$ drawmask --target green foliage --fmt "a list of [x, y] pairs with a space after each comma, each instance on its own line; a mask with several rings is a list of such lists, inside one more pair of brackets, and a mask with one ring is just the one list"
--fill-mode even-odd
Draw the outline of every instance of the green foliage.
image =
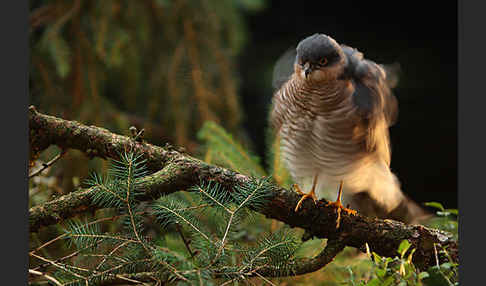
[[94, 247], [104, 239], [97, 235], [101, 232], [99, 224], [91, 224], [87, 222], [83, 223], [76, 220], [72, 220], [68, 222], [66, 233], [69, 234], [70, 240], [67, 240], [71, 243], [75, 243], [76, 247], [80, 249], [90, 247]]
[[[288, 260], [288, 256], [282, 256], [282, 250], [287, 249], [289, 254], [294, 248], [295, 240], [284, 236], [280, 233], [275, 235], [268, 235], [261, 239], [255, 244], [248, 245], [242, 244], [240, 228], [248, 217], [248, 207], [257, 208], [263, 204], [268, 197], [269, 180], [257, 180], [250, 182], [249, 187], [241, 188], [230, 195], [219, 185], [215, 183], [201, 184], [193, 187], [191, 191], [199, 194], [201, 204], [195, 207], [191, 207], [186, 203], [175, 201], [170, 196], [162, 198], [156, 201], [153, 208], [158, 221], [165, 228], [176, 225], [182, 226], [184, 230], [191, 235], [191, 245], [196, 246], [199, 253], [194, 258], [193, 263], [203, 269], [216, 276], [221, 276], [231, 280], [237, 280], [252, 273], [265, 262], [270, 265], [285, 264]], [[200, 211], [209, 207], [216, 209], [214, 215], [219, 217], [218, 221], [222, 221], [224, 227], [214, 230], [201, 223], [200, 216], [195, 210]], [[255, 258], [262, 257], [256, 261], [251, 259], [256, 257], [249, 253], [260, 254]], [[241, 265], [235, 264], [238, 260]], [[202, 214], [208, 214], [205, 210]]]
[[[148, 173], [142, 156], [128, 152], [119, 154], [120, 159], [112, 161], [106, 174], [93, 173], [86, 183], [92, 190], [93, 200], [101, 206], [114, 209], [115, 215], [85, 221], [75, 220], [68, 221], [62, 237], [68, 241], [67, 247], [72, 253], [64, 255], [48, 266], [56, 270], [55, 277], [65, 285], [94, 285], [106, 283], [121, 277], [139, 282], [156, 281], [170, 285], [203, 285], [273, 283], [269, 279], [258, 276], [257, 271], [263, 269], [268, 272], [292, 274], [299, 258], [315, 256], [323, 247], [320, 240], [315, 239], [302, 243], [296, 230], [291, 230], [285, 226], [280, 227], [254, 211], [262, 208], [273, 193], [274, 177], [256, 178], [258, 171], [263, 169], [250, 153], [221, 127], [214, 123], [207, 123], [198, 135], [206, 142], [206, 151], [212, 150], [213, 154], [225, 154], [229, 164], [239, 164], [242, 170], [255, 175], [246, 185], [235, 186], [231, 191], [213, 181], [203, 181], [183, 192], [178, 192], [162, 197], [151, 203], [137, 201], [138, 183]], [[307, 279], [303, 285], [353, 285], [358, 286], [391, 285], [433, 286], [437, 285], [458, 285], [458, 265], [453, 263], [446, 249], [437, 248], [438, 256], [449, 257], [448, 261], [420, 272], [411, 261], [415, 252], [409, 241], [404, 240], [397, 249], [397, 257], [383, 257], [368, 249], [366, 260], [360, 258], [348, 248], [322, 271], [298, 277], [272, 279], [292, 285], [299, 285], [299, 280]], [[452, 223], [456, 227], [450, 228], [457, 237], [457, 210], [446, 209], [439, 203], [427, 204], [438, 209], [438, 217], [443, 228]], [[274, 175], [283, 177], [280, 167], [273, 167]], [[70, 261], [64, 257], [74, 257]]]
[[436, 202], [428, 202], [424, 205], [437, 209], [436, 214], [437, 216], [428, 221], [427, 224], [430, 227], [442, 230], [449, 232], [453, 234], [454, 239], [458, 240], [458, 209], [445, 209], [440, 203]]
[[206, 151], [205, 160], [209, 163], [215, 163], [227, 167], [244, 174], [260, 177], [265, 176], [266, 173], [260, 165], [260, 159], [256, 156], [251, 154], [242, 147], [240, 143], [236, 142], [231, 135], [219, 125], [210, 121], [206, 121], [198, 134], [198, 138], [205, 143]]
[[103, 207], [112, 208], [110, 207], [123, 208], [130, 204], [136, 204], [136, 196], [139, 191], [137, 179], [141, 178], [148, 174], [145, 164], [145, 160], [141, 160], [141, 155], [135, 155], [132, 153], [119, 154], [120, 160], [113, 160], [107, 176], [104, 177], [98, 174], [94, 173], [85, 182], [87, 186], [96, 190], [94, 193], [93, 198], [94, 202]]
[[[106, 176], [94, 174], [86, 181], [87, 186], [92, 189], [94, 201], [104, 207], [113, 208], [118, 212], [115, 216], [91, 221], [68, 220], [63, 237], [68, 240], [68, 248], [75, 249], [73, 256], [79, 258], [71, 264], [62, 260], [52, 265], [57, 271], [55, 277], [65, 285], [95, 285], [107, 282], [121, 277], [134, 280], [159, 279], [164, 282], [177, 281], [177, 285], [190, 285], [204, 281], [204, 285], [217, 281], [228, 282], [244, 281], [255, 275], [259, 269], [267, 267], [277, 270], [285, 270], [291, 272], [288, 262], [295, 258], [295, 253], [300, 245], [297, 237], [285, 227], [273, 233], [261, 233], [253, 238], [246, 237], [245, 225], [254, 218], [250, 210], [262, 207], [268, 199], [272, 186], [269, 178], [255, 179], [231, 192], [214, 182], [203, 182], [189, 189], [191, 195], [187, 197], [172, 195], [162, 197], [148, 205], [137, 201], [135, 196], [139, 179], [148, 174], [141, 156], [128, 152], [120, 155], [120, 160], [113, 160]], [[155, 240], [146, 235], [149, 231], [145, 225], [146, 218], [154, 217], [155, 228], [160, 233]], [[120, 221], [120, 232], [108, 232], [103, 229], [102, 222], [107, 221]], [[144, 273], [148, 276], [144, 278], [135, 278], [140, 273]], [[217, 226], [207, 221], [218, 222]]]
[[368, 252], [368, 256], [371, 260], [363, 261], [362, 264], [366, 264], [369, 270], [365, 273], [360, 274], [361, 278], [354, 275], [353, 268], [348, 266], [349, 277], [346, 283], [350, 285], [361, 286], [393, 285], [394, 286], [436, 286], [449, 285], [447, 286], [459, 285], [458, 280], [457, 265], [453, 265], [450, 261], [442, 264], [431, 267], [426, 271], [419, 271], [412, 262], [412, 260], [415, 249], [410, 249], [411, 244], [406, 239], [398, 246], [397, 253], [400, 255], [393, 258], [389, 257], [382, 257], [374, 252]]
[[[198, 138], [204, 142], [204, 160], [208, 163], [218, 164], [246, 175], [258, 177], [267, 176], [267, 172], [261, 165], [259, 157], [254, 155], [233, 138], [223, 127], [214, 122], [209, 121], [205, 122], [198, 134]], [[268, 160], [270, 164], [268, 172], [276, 183], [281, 186], [286, 188], [290, 187], [293, 183], [289, 173], [281, 159], [279, 139], [273, 137], [269, 131], [267, 136], [268, 148]]]
[[[375, 253], [368, 251], [368, 255], [372, 261], [365, 261], [360, 264], [367, 265], [368, 271], [360, 272], [359, 278], [353, 274], [354, 269], [363, 267], [358, 265], [347, 268], [350, 273], [347, 283], [352, 285], [367, 286], [381, 285], [412, 286], [440, 286], [444, 285], [451, 286], [459, 285], [458, 278], [458, 265], [452, 261], [447, 250], [434, 245], [434, 248], [437, 253], [437, 257], [442, 256], [446, 257], [447, 261], [441, 264], [437, 261], [436, 265], [430, 267], [425, 271], [419, 271], [412, 262], [412, 259], [415, 249], [411, 249], [411, 243], [404, 239], [397, 249], [398, 256], [393, 258], [389, 257], [382, 257]], [[437, 217], [432, 218], [428, 223], [428, 226], [450, 232], [457, 239], [458, 232], [457, 225], [458, 227], [457, 217], [458, 213], [456, 209], [447, 209], [437, 202], [424, 203], [427, 206], [433, 207], [437, 209]]]
[[262, 267], [268, 265], [276, 272], [291, 274], [293, 271], [291, 266], [295, 257], [297, 251], [301, 245], [301, 243], [294, 233], [287, 228], [284, 227], [273, 233], [267, 235], [257, 240], [257, 243], [251, 248], [245, 249], [244, 252], [242, 271], [249, 269]]

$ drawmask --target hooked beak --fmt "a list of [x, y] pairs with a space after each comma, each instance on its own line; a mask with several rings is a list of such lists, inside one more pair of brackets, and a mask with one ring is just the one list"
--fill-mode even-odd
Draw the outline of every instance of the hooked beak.
[[306, 78], [308, 77], [308, 76], [312, 71], [313, 70], [312, 67], [309, 62], [306, 62], [303, 66], [304, 73]]

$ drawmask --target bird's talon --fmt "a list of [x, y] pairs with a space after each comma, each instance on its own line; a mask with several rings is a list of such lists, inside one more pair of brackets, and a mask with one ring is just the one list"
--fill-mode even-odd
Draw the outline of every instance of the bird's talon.
[[347, 208], [343, 208], [344, 211], [350, 215], [357, 215], [357, 211], [352, 209]]
[[341, 181], [339, 188], [337, 200], [333, 202], [328, 202], [325, 206], [330, 206], [334, 208], [336, 208], [337, 215], [336, 224], [336, 228], [339, 228], [340, 224], [341, 215], [341, 211], [343, 211], [350, 215], [356, 215], [358, 211], [347, 208], [343, 206], [341, 202], [341, 199], [343, 187], [343, 181]]
[[303, 194], [301, 198], [297, 204], [294, 211], [297, 212], [305, 199], [309, 197], [311, 197], [316, 205], [317, 205], [317, 198], [315, 196], [314, 192], [309, 192], [311, 193], [306, 194], [302, 192], [302, 194]]
[[356, 215], [357, 213], [357, 211], [343, 206], [340, 201], [337, 201], [333, 202], [329, 202], [325, 205], [328, 206], [330, 206], [334, 208], [339, 209], [345, 212], [350, 215]]
[[295, 191], [301, 195], [302, 195], [301, 199], [299, 201], [296, 206], [294, 211], [297, 212], [300, 207], [302, 203], [306, 198], [311, 197], [316, 205], [317, 205], [317, 198], [315, 194], [315, 190], [317, 179], [317, 174], [314, 178], [312, 187], [309, 193], [304, 193], [297, 184], [294, 184], [293, 186]]
[[303, 192], [297, 184], [293, 184], [293, 189], [298, 193], [301, 195], [305, 195], [307, 194]]

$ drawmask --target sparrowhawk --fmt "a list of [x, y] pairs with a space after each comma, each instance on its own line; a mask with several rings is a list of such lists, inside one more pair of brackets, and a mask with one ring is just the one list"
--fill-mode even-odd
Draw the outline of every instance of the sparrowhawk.
[[391, 91], [385, 70], [382, 66], [364, 58], [362, 53], [355, 49], [338, 43], [330, 37], [323, 34], [315, 34], [302, 40], [295, 49], [296, 55], [293, 61], [293, 71], [283, 82], [277, 83], [278, 90], [274, 93], [270, 118], [271, 124], [279, 137], [283, 159], [296, 185], [297, 191], [303, 190], [308, 194], [302, 198], [296, 208], [297, 211], [303, 199], [310, 196], [314, 199], [328, 198], [343, 186], [343, 201], [352, 203], [350, 198], [359, 193], [365, 193], [378, 205], [388, 213], [408, 198], [401, 192], [399, 180], [390, 170], [391, 153], [388, 127], [394, 123], [398, 110], [397, 101]]

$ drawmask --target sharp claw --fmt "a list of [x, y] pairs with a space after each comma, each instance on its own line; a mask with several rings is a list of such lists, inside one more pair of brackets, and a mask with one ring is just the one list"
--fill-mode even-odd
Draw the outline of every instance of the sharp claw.
[[338, 197], [336, 201], [334, 202], [329, 202], [325, 205], [328, 206], [330, 206], [336, 208], [337, 215], [336, 224], [336, 228], [339, 228], [340, 224], [341, 215], [341, 211], [343, 211], [349, 214], [350, 215], [356, 215], [358, 211], [354, 210], [353, 210], [343, 206], [341, 202], [341, 199], [343, 184], [342, 180], [339, 187]]
[[307, 197], [311, 197], [316, 205], [318, 201], [316, 196], [315, 193], [315, 189], [317, 181], [317, 174], [314, 178], [312, 188], [310, 192], [308, 193], [304, 193], [297, 184], [294, 184], [293, 186], [295, 191], [301, 195], [302, 195], [301, 199], [299, 201], [296, 206], [294, 211], [297, 212], [300, 207], [302, 203]]
[[300, 207], [303, 200], [302, 199], [300, 200], [299, 201], [296, 206], [294, 210], [294, 212], [297, 212]]
[[311, 197], [316, 205], [317, 205], [317, 199], [314, 193], [312, 192], [311, 192], [307, 194], [303, 194], [301, 198], [298, 202], [296, 206], [294, 211], [297, 212], [298, 210], [301, 206], [303, 202], [306, 198]]
[[340, 209], [344, 211], [349, 214], [354, 215], [358, 214], [357, 213], [357, 211], [343, 206], [340, 202], [329, 202], [325, 205], [328, 206], [330, 206], [336, 208], [336, 209]]
[[297, 184], [293, 184], [293, 187], [295, 191], [301, 195], [305, 195], [307, 194], [303, 192]]

